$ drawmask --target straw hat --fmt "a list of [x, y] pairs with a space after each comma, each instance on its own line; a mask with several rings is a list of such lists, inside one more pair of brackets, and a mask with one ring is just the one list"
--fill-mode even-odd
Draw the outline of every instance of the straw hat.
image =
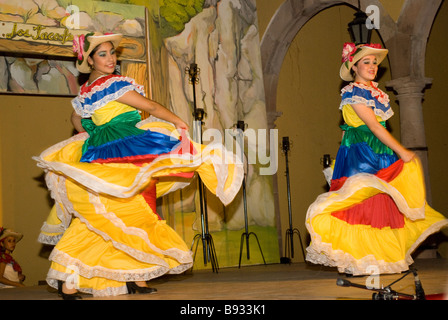
[[1, 241], [10, 236], [12, 236], [16, 238], [16, 242], [20, 241], [22, 239], [23, 235], [23, 234], [16, 232], [11, 229], [8, 229], [0, 228], [0, 241]]
[[76, 66], [78, 70], [82, 73], [90, 73], [91, 70], [88, 64], [87, 59], [93, 49], [102, 43], [111, 41], [115, 49], [117, 48], [122, 38], [122, 34], [116, 34], [108, 33], [104, 34], [99, 32], [95, 32], [93, 33], [89, 33], [85, 35], [75, 36], [73, 43], [73, 50], [77, 55], [77, 59]]
[[340, 76], [342, 80], [347, 81], [354, 81], [353, 77], [350, 72], [353, 65], [358, 61], [364, 57], [370, 55], [376, 55], [377, 63], [379, 64], [383, 61], [389, 51], [386, 49], [382, 49], [380, 44], [363, 44], [355, 46], [355, 43], [345, 43], [343, 48], [342, 55], [342, 64], [340, 70]]

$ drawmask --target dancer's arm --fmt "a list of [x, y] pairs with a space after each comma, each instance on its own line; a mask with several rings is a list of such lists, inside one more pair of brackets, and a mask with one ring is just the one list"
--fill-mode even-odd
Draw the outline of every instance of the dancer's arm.
[[400, 144], [390, 133], [386, 128], [379, 123], [372, 109], [363, 104], [351, 104], [354, 110], [358, 116], [367, 126], [372, 132], [379, 140], [398, 154], [401, 159], [405, 162], [411, 161], [415, 154], [415, 153], [407, 149]]
[[82, 127], [81, 120], [81, 116], [79, 115], [74, 111], [73, 110], [71, 117], [71, 121], [75, 129], [79, 132], [83, 132], [86, 130]]
[[187, 130], [189, 129], [188, 125], [181, 119], [169, 110], [160, 104], [152, 100], [146, 98], [141, 95], [135, 91], [129, 91], [120, 97], [117, 101], [131, 106], [135, 108], [148, 113], [160, 119], [173, 123], [178, 129], [182, 129]]

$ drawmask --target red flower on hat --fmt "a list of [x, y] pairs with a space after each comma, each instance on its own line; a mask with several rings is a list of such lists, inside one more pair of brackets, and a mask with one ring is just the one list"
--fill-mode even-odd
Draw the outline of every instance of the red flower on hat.
[[85, 35], [81, 35], [79, 36], [75, 36], [73, 40], [73, 52], [78, 54], [77, 59], [81, 61], [83, 60], [84, 49]]
[[343, 47], [342, 54], [342, 62], [350, 61], [350, 63], [353, 59], [353, 56], [357, 49], [355, 44], [354, 43], [346, 42]]
[[90, 44], [88, 37], [94, 35], [94, 33], [92, 32], [85, 35], [75, 36], [73, 40], [73, 52], [77, 53], [78, 55], [77, 57], [78, 61], [79, 65], [83, 62], [84, 58], [84, 52], [89, 50]]
[[357, 46], [353, 43], [346, 42], [343, 47], [342, 54], [342, 63], [344, 63], [348, 61], [352, 61], [354, 56], [357, 52], [361, 50], [361, 48], [365, 46], [377, 49], [381, 49], [382, 48], [381, 44], [377, 44], [373, 43], [369, 44], [362, 44]]

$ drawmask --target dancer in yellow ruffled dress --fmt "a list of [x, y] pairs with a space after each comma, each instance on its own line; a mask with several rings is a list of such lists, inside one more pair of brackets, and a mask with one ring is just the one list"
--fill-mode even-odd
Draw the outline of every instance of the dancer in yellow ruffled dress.
[[[90, 293], [96, 296], [108, 296], [138, 292], [153, 293], [156, 289], [148, 287], [146, 281], [165, 274], [181, 273], [193, 266], [192, 253], [179, 235], [156, 214], [156, 198], [187, 185], [195, 172], [199, 173], [203, 182], [225, 205], [231, 202], [241, 186], [243, 175], [242, 164], [236, 164], [233, 154], [228, 154], [222, 145], [199, 145], [187, 138], [187, 125], [178, 117], [162, 106], [144, 97], [143, 88], [132, 79], [124, 76], [113, 74], [117, 61], [115, 50], [121, 39], [121, 35], [96, 33], [75, 38], [74, 49], [78, 54], [77, 68], [81, 72], [90, 74], [88, 82], [81, 86], [79, 94], [72, 102], [74, 109], [71, 121], [80, 133], [45, 150], [36, 160], [46, 173], [46, 181], [55, 205], [42, 228], [38, 241], [56, 245], [50, 256], [51, 266], [47, 276], [49, 285], [58, 289], [64, 299], [79, 299], [78, 292]], [[147, 112], [156, 118], [141, 121], [139, 110]]]
[[388, 51], [375, 44], [362, 45], [356, 46], [352, 43], [345, 43], [343, 51], [343, 63], [340, 70], [340, 76], [345, 81], [353, 81], [342, 89], [342, 100], [340, 106], [345, 123], [342, 127], [344, 134], [334, 165], [334, 170], [331, 182], [330, 192], [320, 195], [307, 211], [306, 225], [311, 237], [311, 243], [307, 250], [307, 261], [338, 268], [339, 272], [354, 275], [363, 275], [377, 273], [398, 273], [408, 270], [413, 261], [411, 254], [428, 236], [447, 226], [448, 221], [445, 217], [428, 206], [426, 202], [424, 179], [420, 162], [417, 156], [394, 139], [386, 128], [386, 122], [393, 114], [387, 94], [380, 90], [374, 80], [378, 70], [378, 65], [386, 56]]

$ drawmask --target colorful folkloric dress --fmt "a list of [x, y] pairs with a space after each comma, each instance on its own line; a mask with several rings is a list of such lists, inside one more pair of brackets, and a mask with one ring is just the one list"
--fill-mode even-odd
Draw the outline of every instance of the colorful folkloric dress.
[[373, 109], [377, 119], [385, 127], [385, 121], [393, 115], [388, 96], [378, 88], [376, 83], [372, 82], [372, 87], [357, 83], [350, 83], [341, 90], [342, 100], [340, 107], [345, 123], [342, 127], [344, 134], [335, 162], [330, 191], [319, 196], [307, 211], [306, 225], [311, 237], [311, 243], [307, 250], [307, 260], [314, 263], [338, 268], [339, 272], [357, 275], [377, 273], [399, 273], [406, 270], [413, 261], [411, 254], [429, 235], [448, 225], [448, 219], [428, 206], [425, 197], [424, 177], [419, 159], [415, 157], [412, 161], [405, 163], [388, 147], [379, 141], [353, 110], [350, 104], [363, 104]]
[[156, 214], [156, 198], [188, 185], [194, 172], [198, 172], [203, 182], [225, 205], [231, 202], [241, 187], [243, 172], [242, 165], [236, 163], [234, 155], [227, 153], [222, 145], [209, 145], [205, 147], [190, 140], [184, 135], [179, 135], [172, 124], [150, 118], [142, 121], [137, 110], [116, 100], [125, 93], [132, 90], [144, 95], [143, 88], [130, 78], [117, 75], [107, 75], [81, 87], [79, 94], [72, 102], [74, 109], [82, 118], [82, 124], [86, 131], [50, 147], [39, 156], [34, 158], [46, 173], [46, 183], [56, 203], [42, 229], [38, 241], [49, 244], [56, 244], [50, 256], [51, 266], [46, 279], [50, 286], [57, 287], [57, 280], [77, 282], [78, 290], [96, 296], [127, 294], [126, 281], [146, 281], [162, 275], [180, 273], [190, 268], [193, 261], [191, 252], [180, 236]]

